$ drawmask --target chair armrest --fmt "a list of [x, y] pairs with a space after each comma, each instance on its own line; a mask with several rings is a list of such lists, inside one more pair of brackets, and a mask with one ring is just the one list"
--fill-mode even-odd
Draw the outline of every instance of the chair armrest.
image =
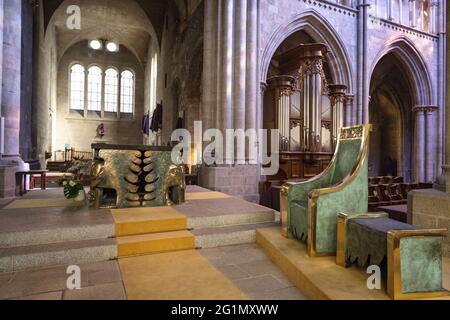
[[329, 177], [331, 169], [331, 165], [329, 168], [320, 175], [314, 178], [307, 181], [295, 183], [291, 182], [288, 182], [283, 185], [280, 194], [280, 217], [282, 228], [282, 235], [288, 238], [288, 231], [289, 219], [291, 211], [291, 205], [293, 201], [308, 201], [308, 194], [314, 189], [319, 188], [326, 184], [327, 180]]

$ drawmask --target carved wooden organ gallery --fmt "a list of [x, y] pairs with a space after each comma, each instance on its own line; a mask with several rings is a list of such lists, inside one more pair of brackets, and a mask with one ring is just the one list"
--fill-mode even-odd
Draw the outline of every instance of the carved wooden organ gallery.
[[344, 110], [347, 86], [339, 84], [328, 84], [324, 65], [327, 48], [325, 44], [304, 44], [275, 56], [274, 59], [282, 75], [270, 77], [267, 81], [267, 86], [264, 97], [264, 129], [279, 129], [280, 170], [276, 177], [271, 177], [278, 179], [299, 179], [312, 177], [322, 172], [328, 165], [331, 160], [336, 145], [339, 129], [344, 126]]

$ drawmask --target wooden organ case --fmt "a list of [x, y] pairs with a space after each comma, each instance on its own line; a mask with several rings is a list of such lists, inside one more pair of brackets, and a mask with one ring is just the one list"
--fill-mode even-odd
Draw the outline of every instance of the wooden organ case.
[[306, 44], [287, 51], [273, 58], [278, 62], [280, 71], [285, 74], [271, 77], [267, 80], [267, 85], [264, 97], [264, 113], [263, 124], [265, 129], [279, 129], [280, 169], [276, 176], [268, 177], [269, 180], [308, 179], [317, 175], [324, 171], [332, 159], [339, 129], [344, 125], [344, 109], [346, 89], [346, 85], [328, 85], [324, 70], [324, 56], [328, 48], [323, 44]]

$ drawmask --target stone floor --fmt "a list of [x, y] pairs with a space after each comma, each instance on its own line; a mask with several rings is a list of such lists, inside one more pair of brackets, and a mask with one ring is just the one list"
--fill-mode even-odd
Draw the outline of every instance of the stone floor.
[[306, 299], [304, 296], [287, 278], [256, 244], [248, 244], [246, 245], [230, 246], [217, 248], [201, 249], [199, 252], [206, 258], [251, 299], [258, 300], [302, 300]]
[[[123, 300], [127, 299], [118, 261], [109, 261], [80, 266], [81, 272], [81, 290], [67, 290], [66, 282], [69, 275], [66, 274], [66, 267], [57, 267], [41, 270], [4, 274], [0, 274], [0, 299], [53, 300]], [[238, 288], [251, 299], [260, 300], [301, 300], [306, 299], [269, 259], [262, 250], [255, 244], [198, 250], [212, 265], [220, 271]]]

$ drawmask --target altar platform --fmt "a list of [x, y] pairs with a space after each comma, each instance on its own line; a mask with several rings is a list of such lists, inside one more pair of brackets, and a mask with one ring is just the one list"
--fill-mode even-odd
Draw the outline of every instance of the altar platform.
[[[377, 290], [369, 290], [366, 284], [369, 276], [364, 270], [355, 267], [349, 268], [344, 268], [337, 265], [334, 256], [328, 257], [310, 258], [307, 253], [306, 245], [295, 240], [286, 238], [281, 235], [281, 230], [279, 227], [263, 228], [257, 230], [256, 241], [263, 249], [270, 258], [285, 274], [307, 298], [318, 300], [390, 300], [384, 288]], [[450, 290], [450, 259], [444, 257], [442, 266], [444, 281], [444, 288]], [[435, 300], [450, 300], [450, 296], [442, 298], [438, 298]]]
[[71, 200], [64, 199], [62, 189], [38, 190], [30, 192], [23, 197], [1, 202], [0, 214], [0, 272], [10, 272], [69, 264], [78, 264], [102, 261], [137, 255], [250, 243], [255, 243], [256, 228], [274, 226], [275, 214], [273, 210], [219, 192], [215, 192], [195, 186], [187, 186], [186, 203], [178, 206], [164, 207], [95, 210], [86, 206], [79, 206]]

